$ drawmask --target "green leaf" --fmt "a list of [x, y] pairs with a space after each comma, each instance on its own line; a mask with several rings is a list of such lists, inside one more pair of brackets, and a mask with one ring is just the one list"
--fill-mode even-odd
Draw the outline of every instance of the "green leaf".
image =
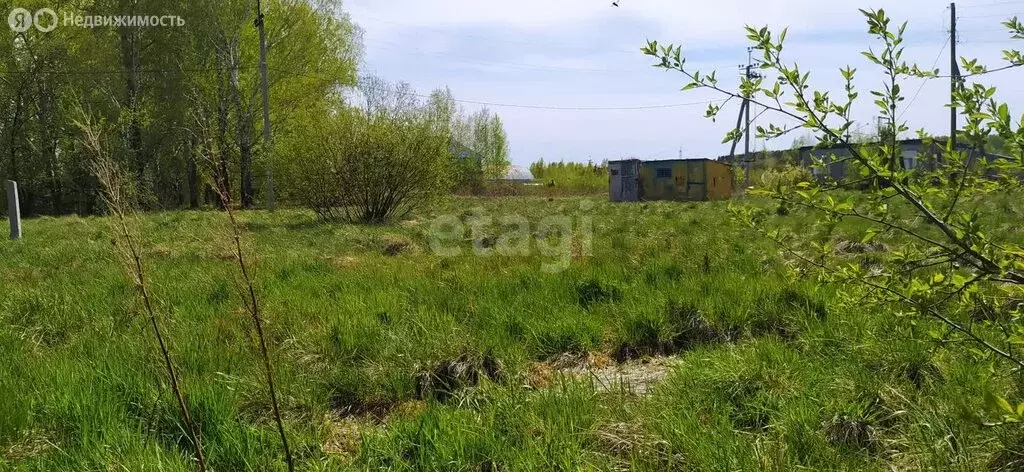
[[993, 409], [999, 409], [1012, 415], [1016, 415], [1016, 410], [1006, 399], [994, 394], [994, 393], [986, 391], [985, 394], [985, 400], [989, 407]]

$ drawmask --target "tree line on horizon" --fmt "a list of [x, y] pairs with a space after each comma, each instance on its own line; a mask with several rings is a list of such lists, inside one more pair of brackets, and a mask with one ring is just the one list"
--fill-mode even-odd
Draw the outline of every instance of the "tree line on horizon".
[[[252, 208], [265, 197], [267, 174], [303, 161], [301, 143], [317, 140], [312, 134], [326, 117], [350, 116], [352, 110], [399, 110], [418, 96], [406, 83], [390, 84], [379, 78], [359, 77], [363, 49], [360, 29], [342, 9], [340, 0], [264, 0], [272, 141], [264, 142], [258, 34], [254, 1], [191, 2], [184, 0], [101, 0], [61, 5], [57, 15], [105, 16], [175, 15], [185, 19], [182, 27], [105, 26], [92, 28], [61, 26], [49, 32], [3, 30], [0, 50], [0, 179], [18, 181], [23, 215], [103, 212], [100, 185], [89, 166], [89, 153], [82, 142], [77, 123], [88, 119], [104, 130], [111, 155], [130, 177], [137, 206], [144, 210], [190, 208], [224, 204], [216, 191], [220, 180], [242, 208]], [[507, 140], [500, 117], [486, 109], [466, 115], [446, 88], [434, 92], [426, 103], [440, 110], [436, 118], [449, 121], [436, 129], [441, 139], [460, 142], [482, 156], [480, 174], [502, 172], [508, 161]], [[284, 202], [302, 182], [289, 182], [284, 174], [273, 181]], [[18, 5], [31, 11], [46, 6], [41, 1]], [[454, 159], [448, 159], [446, 170], [453, 172]]]

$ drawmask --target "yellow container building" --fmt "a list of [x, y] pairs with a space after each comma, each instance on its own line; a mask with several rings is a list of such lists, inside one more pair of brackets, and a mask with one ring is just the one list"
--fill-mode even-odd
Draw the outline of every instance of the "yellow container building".
[[610, 200], [616, 202], [658, 200], [697, 201], [718, 200], [731, 198], [733, 191], [733, 175], [731, 166], [714, 160], [706, 159], [688, 159], [653, 161], [635, 160], [609, 161], [609, 178]]

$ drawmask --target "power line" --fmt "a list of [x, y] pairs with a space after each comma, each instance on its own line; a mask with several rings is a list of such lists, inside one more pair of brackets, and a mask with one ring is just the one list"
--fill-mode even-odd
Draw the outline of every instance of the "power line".
[[962, 4], [963, 7], [973, 8], [978, 7], [993, 6], [1015, 4], [1024, 4], [1024, 0], [1009, 0], [1005, 1], [1001, 1], [981, 4], [972, 4], [968, 3], [966, 4]]
[[[365, 19], [374, 22], [419, 29], [423, 29], [440, 33], [445, 35], [483, 40], [489, 42], [499, 42], [513, 44], [534, 46], [543, 45], [556, 46], [570, 48], [579, 48], [579, 45], [571, 45], [564, 43], [550, 43], [552, 42], [538, 44], [538, 41], [518, 41], [505, 38], [501, 38], [463, 33], [459, 33], [439, 27], [398, 22], [390, 20], [383, 19], [369, 15], [361, 15], [357, 20]], [[601, 52], [606, 52], [638, 54], [641, 49], [638, 47], [634, 49], [613, 49], [601, 50]]]
[[[622, 111], [663, 109], [702, 105], [707, 105], [725, 101], [721, 100], [650, 105], [622, 106], [553, 106], [529, 104], [521, 104], [494, 102], [477, 100], [454, 99], [454, 101], [462, 103], [497, 107], [531, 109], [574, 111]], [[52, 75], [113, 75], [129, 73], [129, 71], [119, 70], [97, 70], [87, 71], [79, 70], [77, 71], [41, 71], [37, 72], [17, 71], [0, 71], [0, 74], [7, 75], [41, 74]], [[217, 72], [219, 69], [147, 69], [134, 72], [143, 73], [209, 72]], [[269, 70], [287, 75], [321, 79], [327, 79], [327, 76], [270, 68]], [[429, 98], [429, 95], [416, 94], [411, 95], [421, 98]], [[256, 69], [255, 65], [247, 67], [239, 67], [239, 69]]]
[[[701, 105], [707, 105], [715, 103], [724, 102], [724, 100], [714, 100], [706, 101], [657, 105], [635, 106], [601, 107], [585, 107], [575, 106], [571, 107], [561, 106], [547, 106], [499, 103], [469, 100], [453, 99], [457, 102], [489, 106], [513, 108], [552, 110], [577, 111], [613, 111], [644, 110], [674, 108]], [[416, 95], [421, 97], [423, 95]]]
[[964, 43], [969, 44], [1002, 44], [1019, 43], [1020, 40], [1009, 39], [997, 40], [973, 40], [969, 39], [964, 41]]
[[[959, 75], [956, 78], [963, 79], [995, 73], [1017, 68], [1024, 67], [1024, 63], [1013, 63], [997, 68], [984, 70], [980, 72]], [[937, 75], [939, 76], [930, 77], [929, 80], [943, 78], [947, 79], [953, 77], [950, 75]]]
[[[8, 70], [0, 71], [1, 75], [65, 75], [69, 76], [80, 75], [114, 75], [134, 73], [146, 74], [155, 73], [159, 74], [178, 73], [220, 72], [225, 72], [230, 70], [226, 68], [222, 69], [211, 68], [199, 69], [182, 69], [143, 69], [132, 71], [120, 69], [116, 70], [80, 70], [26, 71], [12, 71]], [[257, 69], [257, 66], [239, 66], [235, 69], [242, 70], [248, 70]]]
[[[705, 101], [667, 104], [626, 106], [555, 106], [528, 104], [518, 104], [475, 100], [457, 99], [453, 98], [453, 101], [461, 103], [497, 107], [530, 109], [570, 111], [622, 111], [641, 110], [664, 109], [713, 104], [727, 101], [728, 99], [709, 100]], [[311, 78], [323, 78], [325, 77], [302, 73], [298, 73], [276, 69], [269, 69], [281, 73]], [[390, 91], [395, 92], [395, 88], [363, 85], [362, 89]], [[420, 98], [430, 98], [430, 95], [424, 95], [419, 93], [409, 92], [408, 95]]]
[[[382, 49], [410, 55], [428, 55], [447, 59], [451, 61], [472, 64], [488, 66], [529, 70], [548, 71], [559, 71], [613, 74], [632, 73], [643, 69], [634, 69], [626, 70], [581, 68], [525, 64], [502, 62], [485, 61], [461, 57], [445, 53], [419, 50], [410, 50], [404, 46], [383, 41], [380, 41], [376, 43], [388, 45]], [[640, 57], [639, 49], [636, 56]]]
[[[520, 104], [496, 102], [477, 100], [457, 99], [453, 98], [453, 101], [461, 103], [494, 107], [546, 110], [565, 111], [622, 111], [645, 110], [677, 108], [681, 107], [698, 106], [724, 102], [725, 99], [670, 104], [648, 105], [624, 106], [554, 106], [530, 104]], [[422, 98], [430, 98], [430, 96], [417, 93], [410, 93], [410, 95]], [[364, 87], [371, 89], [392, 91], [394, 89], [373, 87]]]
[[[901, 119], [909, 110], [918, 97], [921, 92], [928, 81], [926, 78], [921, 84], [910, 101], [897, 119], [897, 121], [903, 120]], [[941, 48], [929, 70], [935, 70], [936, 67], [950, 41], [950, 36], [947, 36], [946, 40]]]
[[975, 15], [961, 16], [960, 19], [974, 19], [995, 18], [999, 17], [1004, 18], [1009, 18], [1023, 15], [1020, 13], [997, 13], [995, 14]]

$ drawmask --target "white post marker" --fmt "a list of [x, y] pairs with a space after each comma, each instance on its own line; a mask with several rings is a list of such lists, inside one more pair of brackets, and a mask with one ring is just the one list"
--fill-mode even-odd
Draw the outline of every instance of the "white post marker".
[[8, 180], [7, 184], [8, 216], [10, 224], [10, 239], [15, 240], [21, 239], [21, 221], [20, 208], [17, 189], [17, 182]]

